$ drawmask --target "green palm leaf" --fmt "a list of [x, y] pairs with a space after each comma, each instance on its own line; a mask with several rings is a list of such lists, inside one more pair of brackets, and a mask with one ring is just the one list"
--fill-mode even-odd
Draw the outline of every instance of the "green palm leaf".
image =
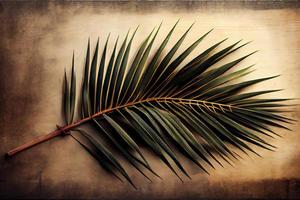
[[[186, 31], [164, 56], [163, 52], [178, 23], [177, 21], [153, 55], [152, 59], [148, 59], [161, 26], [151, 31], [141, 44], [131, 62], [129, 62], [131, 48], [137, 29], [132, 33], [128, 43], [129, 30], [119, 49], [117, 45], [119, 36], [115, 42], [111, 55], [107, 59], [107, 50], [109, 46], [109, 35], [107, 38], [98, 64], [98, 53], [101, 47], [98, 39], [91, 61], [90, 54], [90, 39], [87, 48], [82, 85], [80, 96], [79, 109], [80, 116], [75, 116], [75, 106], [77, 101], [76, 90], [76, 80], [74, 66], [74, 54], [72, 61], [71, 79], [69, 82], [65, 71], [64, 78], [63, 106], [66, 125], [51, 134], [55, 136], [64, 133], [70, 133], [92, 155], [110, 172], [117, 177], [122, 176], [134, 186], [133, 182], [112, 151], [103, 143], [103, 139], [109, 143], [136, 169], [147, 179], [151, 178], [144, 170], [159, 177], [144, 155], [143, 149], [147, 148], [155, 155], [182, 181], [181, 173], [189, 178], [190, 176], [178, 157], [178, 153], [191, 161], [206, 173], [210, 173], [210, 169], [215, 169], [215, 163], [223, 167], [223, 161], [231, 164], [246, 154], [252, 153], [259, 156], [256, 147], [269, 150], [274, 150], [274, 146], [268, 143], [266, 136], [270, 137], [279, 136], [272, 127], [288, 129], [287, 125], [295, 121], [281, 114], [289, 104], [285, 104], [288, 99], [256, 98], [265, 94], [279, 92], [280, 90], [266, 90], [250, 92], [243, 92], [249, 87], [277, 77], [275, 76], [246, 81], [236, 81], [252, 72], [253, 65], [235, 71], [234, 68], [241, 65], [242, 61], [255, 53], [251, 53], [222, 65], [218, 64], [222, 60], [249, 43], [238, 46], [239, 41], [220, 50], [216, 51], [226, 39], [221, 41], [201, 52], [187, 64], [183, 65], [183, 61], [194, 51], [204, 38], [208, 37], [212, 30], [205, 33], [175, 58], [176, 54], [193, 25], [189, 27]], [[77, 131], [82, 137], [76, 138], [71, 131]], [[86, 130], [86, 126], [94, 129], [93, 134]], [[80, 119], [73, 123], [75, 117]]]

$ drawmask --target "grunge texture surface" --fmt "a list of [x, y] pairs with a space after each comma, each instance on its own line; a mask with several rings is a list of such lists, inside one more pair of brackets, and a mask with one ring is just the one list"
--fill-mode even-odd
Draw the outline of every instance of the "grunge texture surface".
[[[61, 86], [65, 66], [70, 68], [72, 53], [74, 49], [78, 73], [82, 72], [85, 49], [89, 36], [93, 45], [100, 35], [100, 45], [104, 45], [105, 38], [110, 31], [113, 39], [119, 35], [123, 39], [128, 29], [141, 25], [132, 48], [138, 47], [138, 42], [163, 20], [163, 26], [160, 35], [164, 36], [172, 25], [180, 18], [181, 20], [170, 44], [174, 44], [176, 40], [191, 23], [196, 23], [184, 44], [189, 44], [201, 35], [214, 27], [214, 31], [199, 46], [195, 52], [203, 50], [217, 40], [229, 37], [228, 45], [240, 39], [253, 42], [243, 49], [230, 57], [235, 58], [255, 50], [261, 51], [240, 65], [245, 66], [256, 63], [256, 70], [251, 76], [255, 78], [281, 74], [279, 78], [262, 84], [258, 87], [274, 89], [285, 89], [279, 98], [300, 98], [300, 11], [298, 2], [255, 2], [251, 1], [231, 2], [175, 2], [171, 1], [129, 2], [124, 1], [110, 2], [67, 2], [63, 3], [38, 1], [16, 2], [0, 2], [0, 114], [0, 152], [2, 156], [7, 151], [25, 142], [55, 129], [55, 125], [63, 122], [61, 114]], [[300, 198], [300, 133], [300, 127], [297, 123], [291, 127], [293, 132], [279, 130], [282, 137], [271, 142], [278, 147], [276, 152], [260, 151], [262, 158], [251, 155], [238, 162], [232, 167], [228, 165], [211, 172], [210, 176], [199, 172], [188, 163], [193, 178], [182, 183], [160, 162], [149, 154], [152, 165], [162, 176], [164, 181], [156, 179], [151, 184], [135, 171], [129, 169], [130, 174], [139, 187], [136, 191], [127, 183], [121, 183], [106, 173], [88, 153], [72, 138], [56, 138], [6, 160], [2, 157], [0, 161], [0, 198], [35, 198], [84, 199], [91, 198], [114, 199], [192, 199], [223, 198], [236, 199], [257, 198], [261, 199], [280, 198]], [[292, 116], [296, 119], [300, 119], [300, 110], [298, 106]]]

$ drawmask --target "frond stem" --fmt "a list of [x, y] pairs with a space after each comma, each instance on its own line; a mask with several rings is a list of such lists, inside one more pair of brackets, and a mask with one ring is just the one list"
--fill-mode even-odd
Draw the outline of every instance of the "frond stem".
[[153, 98], [150, 98], [142, 100], [136, 101], [131, 102], [126, 104], [103, 110], [94, 114], [90, 116], [79, 120], [73, 123], [66, 125], [62, 127], [58, 127], [58, 129], [47, 134], [39, 137], [20, 146], [13, 149], [6, 153], [6, 157], [10, 157], [22, 151], [30, 148], [36, 145], [49, 140], [55, 137], [65, 135], [69, 135], [69, 131], [74, 128], [79, 126], [89, 121], [106, 113], [108, 113], [125, 107], [129, 107], [137, 104], [149, 102], [167, 102], [165, 101], [173, 102], [175, 101], [179, 103], [187, 104], [191, 105], [194, 104], [198, 105], [202, 105], [206, 108], [210, 109], [211, 108], [215, 109], [216, 108], [220, 108], [223, 112], [225, 107], [226, 108], [232, 112], [231, 108], [236, 106], [222, 104], [211, 102], [201, 100], [189, 99], [176, 98], [166, 97], [161, 97], [155, 98], [157, 97]]

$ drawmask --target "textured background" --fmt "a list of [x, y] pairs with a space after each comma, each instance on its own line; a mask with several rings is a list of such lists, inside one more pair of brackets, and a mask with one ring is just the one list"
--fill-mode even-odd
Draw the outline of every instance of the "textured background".
[[[130, 26], [132, 28], [141, 25], [134, 46], [155, 26], [164, 21], [160, 35], [164, 36], [177, 19], [181, 17], [181, 21], [170, 44], [177, 39], [190, 24], [197, 21], [184, 45], [185, 46], [210, 29], [215, 28], [212, 34], [202, 42], [196, 52], [226, 37], [230, 37], [226, 44], [242, 39], [253, 42], [242, 50], [234, 54], [231, 60], [259, 48], [259, 52], [240, 65], [245, 67], [256, 62], [256, 71], [247, 77], [254, 78], [282, 74], [278, 79], [267, 82], [254, 88], [285, 88], [280, 97], [300, 97], [300, 59], [300, 11], [298, 2], [278, 2], [274, 1], [256, 2], [249, 1], [241, 2], [114, 2], [64, 2], [66, 3], [34, 1], [35, 2], [0, 2], [0, 138], [0, 154], [4, 155], [8, 150], [36, 137], [54, 130], [56, 124], [62, 124], [61, 109], [61, 86], [64, 67], [70, 67], [72, 51], [75, 51], [78, 74], [82, 72], [83, 61], [87, 38], [90, 37], [93, 45], [99, 35], [102, 46], [108, 33], [115, 39], [119, 34], [122, 39]], [[142, 199], [235, 198], [239, 199], [252, 198], [300, 198], [300, 134], [300, 125], [292, 125], [293, 132], [278, 130], [283, 137], [270, 142], [278, 147], [277, 152], [270, 152], [258, 149], [263, 158], [251, 155], [238, 162], [232, 167], [227, 165], [212, 172], [210, 176], [200, 173], [188, 163], [193, 180], [186, 180], [183, 184], [157, 160], [149, 155], [152, 165], [163, 177], [164, 181], [156, 179], [150, 184], [134, 171], [128, 171], [138, 186], [138, 190], [134, 190], [128, 183], [120, 183], [107, 174], [85, 150], [70, 137], [56, 138], [22, 153], [7, 161], [1, 156], [0, 165], [0, 198], [82, 198], [126, 199], [131, 198]], [[300, 110], [297, 106], [292, 117], [299, 119]]]

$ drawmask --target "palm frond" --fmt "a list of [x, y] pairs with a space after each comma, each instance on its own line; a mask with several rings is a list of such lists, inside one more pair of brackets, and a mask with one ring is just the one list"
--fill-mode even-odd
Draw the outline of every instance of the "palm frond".
[[[218, 51], [217, 50], [226, 39], [220, 41], [201, 52], [186, 64], [181, 64], [211, 32], [212, 30], [205, 33], [175, 58], [176, 54], [193, 25], [192, 24], [164, 56], [163, 53], [178, 23], [177, 21], [149, 60], [151, 50], [162, 24], [157, 29], [153, 29], [141, 43], [133, 60], [129, 62], [131, 47], [138, 28], [131, 34], [129, 30], [118, 49], [119, 36], [115, 41], [111, 55], [106, 55], [109, 47], [109, 34], [105, 42], [101, 57], [99, 58], [100, 47], [102, 42], [98, 40], [92, 55], [91, 51], [90, 38], [88, 41], [81, 91], [78, 99], [76, 92], [76, 82], [74, 58], [73, 53], [71, 76], [69, 82], [66, 71], [64, 77], [63, 107], [66, 125], [60, 129], [65, 132], [77, 132], [83, 137], [77, 138], [73, 137], [83, 145], [91, 155], [95, 157], [107, 170], [120, 179], [119, 174], [127, 180], [135, 187], [133, 182], [115, 155], [106, 145], [103, 139], [111, 145], [135, 168], [144, 176], [150, 180], [145, 170], [159, 177], [145, 157], [142, 148], [147, 148], [161, 160], [182, 181], [181, 173], [190, 178], [188, 172], [178, 158], [178, 153], [191, 161], [206, 173], [210, 173], [210, 168], [216, 168], [215, 164], [223, 166], [223, 162], [231, 164], [245, 155], [252, 153], [259, 156], [254, 146], [273, 151], [275, 147], [266, 140], [270, 137], [280, 136], [271, 128], [275, 127], [289, 130], [287, 125], [295, 121], [282, 115], [288, 105], [284, 103], [291, 99], [280, 99], [258, 98], [263, 95], [280, 91], [275, 89], [251, 92], [243, 92], [249, 87], [277, 77], [275, 76], [237, 82], [241, 78], [252, 72], [253, 65], [236, 70], [232, 70], [256, 51], [222, 65], [218, 63], [247, 44], [239, 41]], [[79, 111], [75, 113], [75, 105], [78, 105]], [[79, 117], [74, 115], [79, 112]]]

